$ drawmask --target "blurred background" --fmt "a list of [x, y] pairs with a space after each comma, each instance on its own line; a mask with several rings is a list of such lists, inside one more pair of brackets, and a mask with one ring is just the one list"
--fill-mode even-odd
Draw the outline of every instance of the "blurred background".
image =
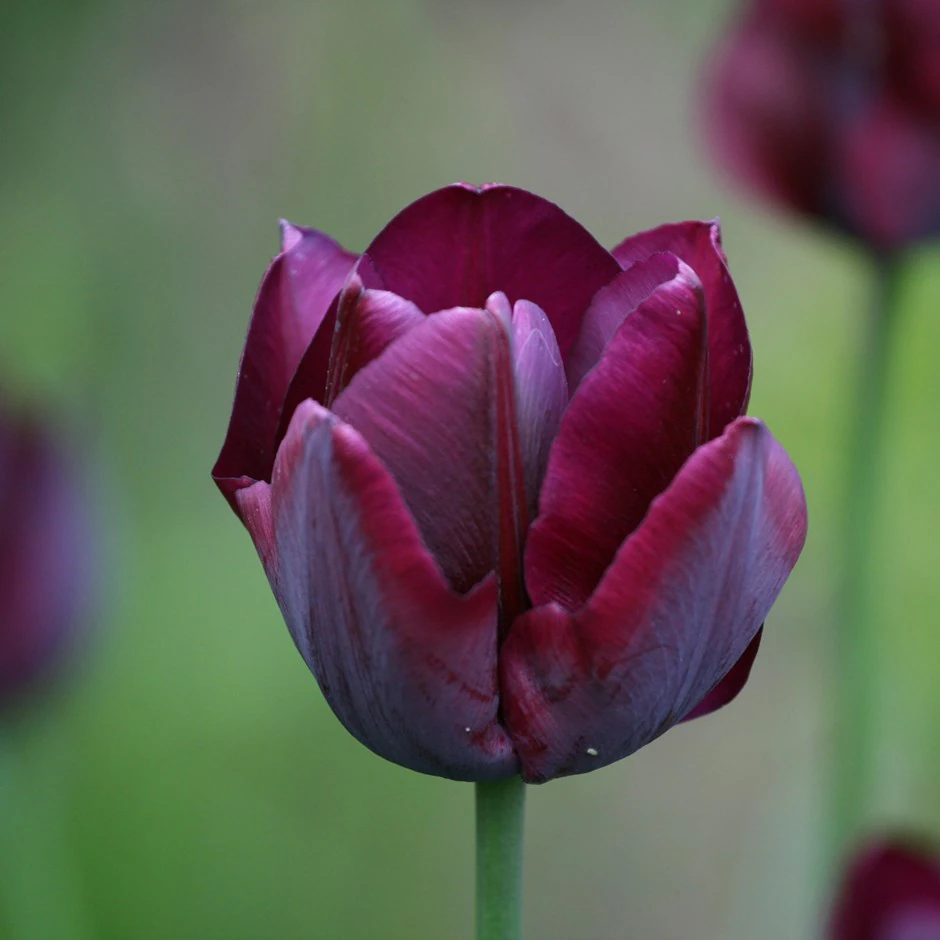
[[[208, 477], [228, 420], [236, 370], [257, 283], [278, 245], [277, 218], [318, 227], [359, 251], [396, 211], [424, 192], [456, 179], [512, 182], [555, 200], [607, 244], [664, 221], [722, 216], [726, 250], [749, 320], [756, 357], [751, 412], [766, 419], [802, 471], [812, 520], [808, 548], [771, 616], [750, 684], [726, 711], [677, 729], [619, 765], [528, 791], [526, 935], [547, 940], [787, 940], [815, 936], [822, 767], [838, 730], [826, 718], [837, 501], [853, 363], [869, 273], [852, 246], [750, 204], [718, 180], [703, 156], [696, 113], [697, 75], [732, 8], [726, 0], [609, 2], [424, 0], [321, 2], [6, 0], [0, 32], [0, 363], [6, 383], [72, 416], [93, 458], [109, 527], [106, 613], [72, 680], [3, 727], [0, 813], [12, 821], [0, 850], [13, 860], [22, 940], [256, 940], [472, 937], [473, 787], [414, 774], [375, 758], [340, 727], [289, 639], [250, 542]], [[877, 605], [885, 628], [877, 709], [880, 781], [872, 819], [940, 832], [937, 554], [940, 372], [940, 260], [936, 249], [915, 253], [907, 266], [879, 515]]]

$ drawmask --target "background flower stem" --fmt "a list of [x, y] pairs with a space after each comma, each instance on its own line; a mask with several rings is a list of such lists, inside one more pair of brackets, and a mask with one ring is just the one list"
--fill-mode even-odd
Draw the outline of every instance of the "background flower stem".
[[477, 940], [518, 940], [521, 936], [521, 910], [525, 784], [518, 776], [506, 780], [476, 784], [477, 893], [476, 908]]
[[873, 530], [877, 514], [891, 349], [896, 330], [899, 265], [897, 256], [872, 254], [873, 287], [872, 298], [864, 328], [854, 392], [850, 406], [852, 420], [845, 473], [843, 517], [841, 521], [842, 569], [837, 600], [836, 643], [833, 680], [836, 698], [834, 760], [828, 816], [831, 832], [828, 864], [838, 866], [865, 824], [875, 786], [875, 730], [878, 665], [878, 626], [874, 612], [874, 573]]

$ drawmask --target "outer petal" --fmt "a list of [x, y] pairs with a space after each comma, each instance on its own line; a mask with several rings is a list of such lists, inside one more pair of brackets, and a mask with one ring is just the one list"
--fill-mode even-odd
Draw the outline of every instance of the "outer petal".
[[512, 302], [527, 298], [547, 313], [563, 355], [576, 337], [583, 314], [595, 292], [617, 274], [619, 267], [609, 253], [578, 223], [552, 203], [523, 190], [499, 184], [477, 188], [458, 183], [422, 197], [395, 217], [366, 250], [386, 288], [416, 303], [426, 313], [458, 306], [482, 308], [492, 292], [504, 291]]
[[711, 713], [730, 703], [742, 690], [748, 679], [760, 645], [762, 629], [756, 635], [739, 659], [719, 682], [691, 712], [684, 716], [683, 721], [693, 720]]
[[885, 840], [871, 845], [854, 860], [845, 877], [833, 910], [827, 935], [832, 940], [926, 940], [940, 936], [940, 862], [935, 852], [911, 840]]
[[514, 774], [518, 765], [507, 736], [497, 720], [499, 704], [496, 673], [497, 595], [495, 580], [490, 577], [465, 597], [451, 590], [424, 544], [392, 478], [357, 432], [311, 401], [298, 408], [278, 455], [273, 484], [275, 529], [280, 560], [279, 603], [297, 647], [312, 670], [333, 710], [351, 733], [379, 755], [414, 770], [462, 780], [496, 779]]
[[624, 321], [600, 362], [579, 387], [564, 416], [552, 450], [540, 498], [540, 514], [530, 532], [526, 550], [525, 574], [529, 595], [536, 606], [553, 600], [569, 610], [577, 610], [594, 590], [625, 538], [639, 525], [654, 497], [663, 491], [702, 439], [703, 414], [706, 410], [707, 356], [705, 318], [700, 286], [682, 277], [665, 283]]
[[708, 438], [719, 435], [726, 425], [745, 412], [749, 396], [752, 370], [751, 347], [742, 307], [722, 248], [719, 222], [715, 220], [710, 222], [695, 221], [664, 225], [629, 238], [612, 250], [615, 257], [627, 269], [638, 266], [655, 252], [671, 252], [692, 268], [703, 284], [708, 320], [710, 406]]
[[277, 574], [277, 558], [270, 484], [264, 481], [258, 481], [235, 492], [234, 497], [239, 515], [250, 534], [273, 588], [276, 592]]
[[518, 752], [526, 780], [535, 781], [591, 770], [622, 758], [653, 740], [691, 711], [743, 653], [756, 634], [797, 559], [805, 539], [806, 511], [800, 480], [790, 460], [763, 425], [754, 419], [740, 418], [722, 436], [697, 449], [667, 491], [655, 501], [641, 527], [627, 540], [586, 607], [572, 615], [554, 603], [531, 611], [515, 623], [500, 653], [503, 718]]
[[465, 592], [498, 566], [499, 424], [497, 405], [500, 384], [512, 383], [509, 356], [509, 336], [501, 319], [483, 310], [457, 309], [431, 315], [360, 372], [333, 404], [336, 415], [358, 430], [394, 478], [424, 540], [454, 588]]
[[275, 437], [283, 399], [294, 371], [328, 308], [357, 258], [322, 233], [284, 223], [282, 227], [283, 249], [267, 271], [256, 299], [237, 380], [234, 405], [226, 438], [212, 477], [237, 513], [239, 508], [233, 494], [257, 480], [269, 480], [275, 456]]

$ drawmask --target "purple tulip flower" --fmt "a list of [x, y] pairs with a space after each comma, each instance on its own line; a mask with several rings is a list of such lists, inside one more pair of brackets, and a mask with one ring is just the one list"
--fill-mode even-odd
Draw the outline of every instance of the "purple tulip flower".
[[784, 208], [814, 217], [858, 237], [879, 252], [889, 252], [910, 243], [940, 235], [940, 4], [934, 0], [750, 0], [713, 59], [704, 104], [709, 136], [718, 159], [736, 180]]
[[940, 940], [940, 856], [925, 847], [898, 841], [883, 841], [870, 846], [857, 857], [848, 869], [831, 916], [828, 935], [831, 940]]
[[92, 559], [89, 552], [90, 520], [79, 468], [66, 443], [49, 427], [32, 415], [17, 415], [0, 406], [0, 705], [5, 706], [54, 676], [77, 631], [86, 623], [92, 591]]
[[294, 641], [343, 725], [374, 752], [409, 768], [456, 779], [482, 781], [520, 773], [531, 783], [596, 769], [637, 750], [683, 719], [715, 709], [734, 696], [746, 680], [764, 619], [797, 559], [805, 539], [805, 503], [797, 471], [763, 423], [743, 416], [751, 378], [751, 353], [742, 310], [720, 246], [717, 222], [669, 225], [629, 238], [610, 252], [554, 204], [517, 188], [458, 184], [432, 193], [402, 211], [358, 258], [319, 232], [284, 224], [283, 246], [260, 286], [242, 360], [229, 431], [212, 475], [251, 533]]

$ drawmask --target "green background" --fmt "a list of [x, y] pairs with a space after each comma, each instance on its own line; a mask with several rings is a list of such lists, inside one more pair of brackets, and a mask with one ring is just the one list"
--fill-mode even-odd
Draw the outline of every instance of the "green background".
[[[678, 728], [628, 760], [596, 773], [529, 789], [525, 908], [528, 936], [549, 940], [787, 940], [814, 935], [821, 771], [839, 730], [828, 716], [837, 505], [853, 364], [870, 281], [862, 256], [846, 243], [752, 204], [718, 178], [703, 155], [696, 97], [702, 62], [728, 16], [728, 3], [399, 0], [395, 2], [60, 2], [3, 4], [0, 48], [0, 361], [5, 383], [67, 412], [84, 435], [106, 526], [106, 604], [76, 675], [41, 705], [6, 722], [2, 792], [12, 940], [470, 939], [472, 932], [472, 787], [402, 771], [367, 752], [336, 722], [288, 638], [249, 539], [208, 479], [228, 418], [235, 373], [257, 282], [278, 245], [278, 217], [321, 228], [358, 250], [396, 211], [426, 191], [456, 179], [512, 182], [554, 199], [607, 243], [664, 221], [721, 215], [726, 248], [748, 317], [756, 354], [752, 412], [766, 420], [803, 472], [811, 519], [808, 549], [768, 621], [762, 650], [746, 692], [724, 713]], [[940, 581], [936, 576], [940, 291], [936, 249], [911, 256], [903, 293], [878, 520], [876, 603], [883, 626], [877, 694], [879, 782], [871, 823], [940, 828], [937, 661]]]

